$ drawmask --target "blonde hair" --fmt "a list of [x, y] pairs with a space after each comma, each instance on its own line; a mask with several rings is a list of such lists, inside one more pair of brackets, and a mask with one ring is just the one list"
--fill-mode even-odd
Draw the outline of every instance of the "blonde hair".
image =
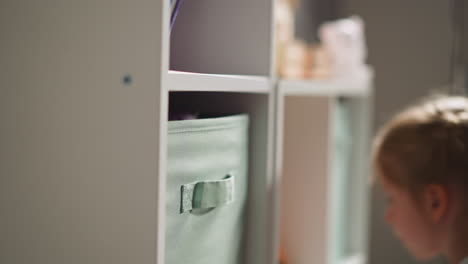
[[[422, 189], [429, 184], [439, 184], [459, 186], [468, 191], [468, 98], [460, 96], [438, 96], [427, 99], [420, 103], [409, 108], [398, 114], [385, 125], [379, 132], [374, 142], [373, 151], [373, 164], [377, 177], [382, 177], [390, 182], [406, 189], [415, 199]], [[468, 193], [464, 195], [468, 198]]]

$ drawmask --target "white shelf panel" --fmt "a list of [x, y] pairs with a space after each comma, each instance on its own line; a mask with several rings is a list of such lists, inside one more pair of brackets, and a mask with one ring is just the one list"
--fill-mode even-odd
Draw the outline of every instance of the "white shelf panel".
[[367, 262], [367, 260], [364, 254], [360, 253], [357, 253], [355, 254], [342, 259], [339, 263], [340, 264], [366, 264]]
[[325, 96], [347, 96], [356, 97], [363, 96], [367, 95], [370, 91], [370, 87], [369, 82], [358, 82], [351, 80], [279, 80], [279, 90], [282, 95], [286, 95]]
[[230, 75], [208, 74], [193, 73], [176, 71], [169, 71], [168, 78], [168, 82], [169, 91], [202, 91], [225, 92], [256, 93], [270, 93], [271, 82], [268, 77], [258, 76]]
[[371, 91], [373, 75], [372, 69], [368, 69], [366, 76], [357, 77], [351, 76], [347, 78], [320, 80], [279, 80], [279, 89], [280, 95], [288, 96], [339, 96], [358, 97], [367, 96]]

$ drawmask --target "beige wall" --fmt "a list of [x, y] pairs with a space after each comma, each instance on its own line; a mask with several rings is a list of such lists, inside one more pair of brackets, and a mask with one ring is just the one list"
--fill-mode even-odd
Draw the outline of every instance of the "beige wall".
[[[378, 127], [393, 113], [403, 106], [426, 94], [428, 90], [437, 88], [447, 83], [449, 79], [449, 63], [451, 42], [450, 13], [450, 0], [348, 0], [348, 13], [360, 14], [365, 19], [369, 54], [369, 63], [375, 68], [376, 74], [375, 86], [376, 90], [374, 124]], [[383, 220], [383, 200], [376, 188], [372, 196], [370, 242], [370, 264], [405, 264], [416, 263], [394, 238]]]

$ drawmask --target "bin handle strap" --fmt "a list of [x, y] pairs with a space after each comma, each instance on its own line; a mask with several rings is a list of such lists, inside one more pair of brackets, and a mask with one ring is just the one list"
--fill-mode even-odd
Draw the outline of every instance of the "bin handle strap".
[[206, 209], [213, 208], [228, 204], [234, 201], [234, 177], [232, 174], [228, 174], [224, 179], [216, 181], [205, 181], [187, 184], [181, 186], [181, 201], [180, 214], [195, 209]]

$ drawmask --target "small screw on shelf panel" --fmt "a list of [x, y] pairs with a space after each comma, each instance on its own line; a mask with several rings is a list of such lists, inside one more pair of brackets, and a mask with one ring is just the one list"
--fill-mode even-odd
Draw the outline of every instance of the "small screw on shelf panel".
[[132, 76], [128, 74], [126, 75], [124, 75], [122, 79], [122, 82], [123, 84], [128, 86], [131, 85], [133, 80], [132, 81]]

